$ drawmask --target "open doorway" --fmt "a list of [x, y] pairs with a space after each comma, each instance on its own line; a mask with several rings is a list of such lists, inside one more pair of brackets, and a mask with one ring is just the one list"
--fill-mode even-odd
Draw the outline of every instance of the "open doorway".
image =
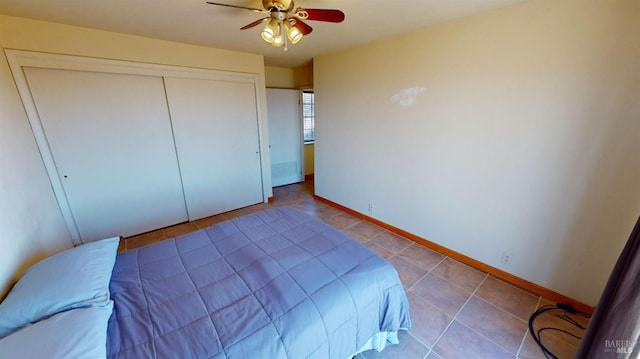
[[276, 187], [304, 181], [303, 133], [300, 106], [300, 91], [293, 89], [280, 89], [268, 88], [266, 92], [267, 96], [267, 106], [269, 122], [269, 134], [271, 169], [272, 186]]

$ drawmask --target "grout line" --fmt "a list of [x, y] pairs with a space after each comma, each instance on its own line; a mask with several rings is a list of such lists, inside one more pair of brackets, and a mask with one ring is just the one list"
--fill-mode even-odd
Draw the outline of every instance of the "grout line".
[[541, 295], [537, 295], [532, 293], [528, 291], [515, 286], [503, 280], [489, 274], [493, 279], [511, 287], [532, 297], [542, 297]]
[[[527, 327], [523, 338], [517, 352], [516, 357], [519, 357], [523, 348], [528, 335], [530, 335], [529, 330], [529, 325], [527, 321]], [[543, 297], [541, 296], [539, 296], [538, 301], [536, 305], [536, 310], [538, 309], [542, 301]]]
[[[409, 244], [402, 248], [403, 249], [398, 250], [398, 254], [402, 252], [411, 246], [413, 243], [410, 242]], [[407, 241], [409, 241], [409, 240], [403, 237], [400, 237]]]
[[[461, 321], [457, 321], [462, 325], [463, 325], [477, 334], [486, 339], [490, 342], [496, 345], [510, 354], [514, 354], [516, 359], [518, 357], [520, 350], [522, 346], [522, 341], [515, 353], [513, 353], [502, 345], [497, 343], [483, 334]], [[527, 322], [500, 307], [482, 298], [483, 297], [476, 296], [476, 298], [485, 302], [513, 317], [517, 319], [526, 323]], [[456, 315], [454, 319], [457, 318], [458, 315], [467, 304], [470, 299], [474, 296], [476, 292], [484, 282], [489, 276], [489, 273], [487, 275], [481, 284], [476, 289], [461, 308]], [[525, 338], [528, 331], [528, 326], [525, 331]], [[540, 298], [537, 300], [540, 301]]]
[[427, 354], [425, 354], [425, 358], [431, 350], [431, 348], [421, 340], [411, 333], [410, 328], [408, 331], [407, 329], [407, 334], [410, 336], [420, 344], [426, 348], [427, 350]]
[[358, 219], [357, 221], [349, 225], [340, 231], [346, 231], [346, 230], [351, 228], [352, 227], [353, 227], [358, 224], [363, 222], [362, 220]]
[[401, 252], [413, 244], [413, 242], [403, 237], [396, 234], [385, 229], [384, 228], [382, 232], [377, 234], [369, 239], [370, 241], [384, 234], [384, 233], [388, 233], [394, 236], [396, 236], [410, 243], [407, 244], [407, 245], [396, 251], [392, 249], [388, 248], [381, 244], [374, 242], [376, 244], [391, 252], [395, 254], [397, 254]]
[[[487, 276], [487, 274], [483, 272], [480, 272], [484, 274], [484, 275], [480, 283], [476, 287], [473, 291], [471, 291], [451, 281], [436, 273], [431, 273], [437, 266], [437, 265], [429, 272], [434, 276], [454, 285], [455, 286], [466, 291], [467, 292], [472, 292], [474, 293], [477, 288], [483, 283]], [[438, 265], [443, 261], [445, 260], [443, 259]], [[445, 257], [448, 258], [450, 257]]]
[[527, 320], [525, 320], [521, 318], [501, 307], [479, 296], [477, 296], [477, 298], [494, 307], [514, 318], [526, 323], [528, 323]]
[[[430, 274], [432, 274], [432, 271], [446, 259], [446, 255], [442, 260], [435, 265], [429, 270], [412, 285], [408, 288], [405, 290], [407, 291], [411, 290], [414, 287], [422, 280]], [[443, 310], [433, 303], [430, 302], [421, 296], [416, 293], [413, 293], [416, 295], [421, 298], [426, 300], [428, 302], [433, 305], [437, 308], [441, 310]], [[457, 286], [456, 284], [447, 280], [443, 278], [442, 279], [452, 284]], [[460, 287], [460, 288], [465, 290], [465, 291], [469, 292], [469, 291], [465, 289]], [[405, 258], [401, 256], [400, 256], [400, 258]], [[408, 260], [411, 264], [412, 262]], [[438, 278], [442, 278], [440, 277], [438, 276]], [[425, 268], [420, 267], [423, 269]]]
[[[428, 345], [411, 333], [411, 331], [409, 328], [408, 333], [411, 337], [412, 337], [418, 342], [422, 345], [424, 346], [430, 351], [432, 350], [432, 346], [430, 346]], [[435, 307], [439, 310], [442, 310], [436, 306], [423, 298], [419, 296], [418, 297], [419, 299], [424, 301], [429, 304]], [[445, 314], [446, 314], [448, 315], [449, 314], [445, 312]], [[435, 343], [432, 345], [435, 346]]]
[[473, 296], [486, 280], [487, 276], [486, 275], [478, 286], [472, 293], [469, 297], [456, 313], [450, 322], [438, 337], [435, 341], [432, 348], [436, 348], [435, 347], [439, 341], [444, 335], [456, 319], [459, 314], [467, 304], [472, 296]]
[[457, 322], [459, 323], [483, 338], [495, 345], [509, 354], [513, 355], [516, 359], [518, 354], [516, 352], [515, 354], [503, 346], [497, 343], [476, 330], [470, 327], [466, 324], [462, 322]]
[[[430, 272], [427, 272], [408, 288], [407, 287], [406, 292], [410, 291], [411, 289], [417, 285], [417, 283], [418, 283], [430, 274]], [[412, 292], [414, 294], [428, 302], [433, 305], [437, 308], [441, 310], [439, 307], [432, 303], [431, 303], [427, 300], [421, 296], [416, 293]]]
[[[441, 260], [441, 261], [425, 274], [425, 276], [431, 274], [436, 277], [443, 280], [452, 285], [467, 292], [471, 293], [472, 297], [478, 289], [484, 282], [489, 274], [484, 273], [485, 275], [484, 277], [476, 287], [473, 291], [467, 290], [469, 289], [464, 288], [457, 284], [432, 272], [435, 268], [447, 258], [450, 258], [445, 256], [445, 258]], [[440, 309], [442, 309], [433, 303], [429, 302]], [[422, 298], [421, 296], [415, 293], [413, 293], [421, 297]], [[420, 280], [424, 278], [424, 276], [420, 279]], [[411, 288], [413, 288], [414, 284]], [[466, 305], [466, 300], [465, 303]]]
[[[445, 261], [448, 257], [443, 255], [443, 258], [429, 270], [427, 272], [431, 274], [435, 268], [436, 268]], [[442, 279], [447, 281], [450, 282], [450, 281], [437, 275], [438, 274], [433, 273], [433, 275], [437, 276]], [[455, 283], [451, 282], [451, 283], [455, 285]]]

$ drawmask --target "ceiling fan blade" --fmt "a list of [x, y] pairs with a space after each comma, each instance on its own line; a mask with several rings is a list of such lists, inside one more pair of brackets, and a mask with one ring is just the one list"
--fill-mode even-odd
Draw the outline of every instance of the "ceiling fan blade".
[[345, 17], [344, 13], [339, 10], [327, 9], [307, 9], [299, 8], [295, 11], [296, 16], [304, 20], [309, 20], [330, 22], [339, 23], [344, 21]]
[[208, 1], [205, 3], [213, 5], [229, 7], [234, 8], [243, 9], [261, 13], [268, 13], [268, 11], [262, 9], [252, 8], [240, 6], [233, 5], [220, 3], [212, 2]]
[[313, 28], [299, 19], [295, 18], [289, 18], [288, 20], [289, 22], [292, 26], [297, 28], [302, 34], [302, 35], [306, 35], [310, 34], [313, 30]]
[[264, 22], [270, 18], [271, 17], [267, 17], [260, 19], [242, 27], [241, 30], [245, 30], [251, 28], [252, 28]]

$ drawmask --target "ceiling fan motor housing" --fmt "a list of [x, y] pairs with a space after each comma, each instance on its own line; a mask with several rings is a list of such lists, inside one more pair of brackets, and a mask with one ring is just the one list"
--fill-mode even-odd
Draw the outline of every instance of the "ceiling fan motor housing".
[[262, 2], [265, 9], [269, 10], [273, 8], [277, 9], [277, 11], [287, 11], [287, 12], [292, 10], [294, 6], [294, 4], [293, 0], [263, 0]]

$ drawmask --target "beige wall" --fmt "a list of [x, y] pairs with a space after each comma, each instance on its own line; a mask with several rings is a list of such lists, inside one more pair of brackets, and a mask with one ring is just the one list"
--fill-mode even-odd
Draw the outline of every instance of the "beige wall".
[[302, 89], [313, 88], [313, 62], [309, 62], [308, 64], [294, 68], [286, 68], [269, 66], [265, 66], [266, 86], [272, 88]]
[[[0, 174], [0, 230], [3, 234], [0, 238], [0, 294], [6, 291], [10, 283], [32, 262], [62, 249], [71, 247], [71, 241], [55, 199], [32, 133], [4, 55], [0, 57]], [[5, 49], [14, 49], [171, 65], [252, 73], [258, 74], [261, 97], [260, 109], [263, 120], [263, 137], [268, 138], [266, 111], [264, 65], [262, 56], [231, 51], [171, 42], [58, 24], [0, 15], [0, 45]], [[267, 153], [267, 141], [263, 141], [263, 153]], [[267, 195], [271, 196], [270, 181]]]
[[289, 68], [275, 67], [269, 66], [265, 66], [265, 72], [266, 86], [269, 88], [274, 88], [291, 89], [295, 88], [294, 77], [294, 70]]
[[[311, 61], [307, 64], [296, 68], [294, 68], [294, 80], [296, 88], [305, 89], [313, 89], [313, 61]], [[314, 153], [315, 144], [312, 143], [304, 145], [305, 176], [308, 175], [314, 174], [315, 166], [315, 151]]]
[[264, 84], [264, 70], [263, 57], [258, 55], [172, 42], [60, 24], [0, 15], [0, 35], [4, 48], [28, 50], [34, 51], [112, 59], [211, 69], [255, 73], [259, 73]]
[[304, 172], [305, 176], [309, 175], [314, 174], [314, 161], [315, 155], [314, 150], [315, 144], [311, 143], [304, 145], [304, 159], [305, 167]]
[[[640, 46], [640, 1], [568, 1], [533, 1], [314, 59], [314, 87], [316, 95], [316, 190], [317, 194], [523, 278], [594, 306], [613, 266], [640, 212], [640, 155]], [[512, 265], [501, 264], [502, 252], [511, 254]], [[375, 205], [372, 213], [367, 213], [368, 203]]]
[[294, 75], [294, 84], [295, 88], [306, 89], [313, 88], [313, 61], [310, 61], [308, 64], [294, 68], [293, 71]]
[[0, 232], [0, 298], [8, 290], [10, 285], [26, 267], [41, 258], [72, 246], [71, 240], [56, 202], [30, 127], [15, 86], [4, 53], [0, 57]]

